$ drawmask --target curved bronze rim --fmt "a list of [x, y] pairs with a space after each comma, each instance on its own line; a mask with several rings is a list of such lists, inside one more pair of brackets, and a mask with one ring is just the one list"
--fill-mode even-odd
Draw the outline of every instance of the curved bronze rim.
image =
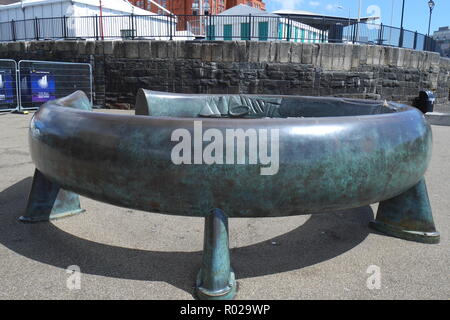
[[[212, 119], [136, 116], [95, 113], [60, 107], [64, 103], [52, 102], [42, 107], [32, 121], [30, 132], [31, 154], [38, 170], [67, 189], [104, 202], [147, 211], [181, 215], [201, 216], [213, 208], [222, 208], [230, 217], [283, 216], [324, 212], [357, 207], [392, 198], [413, 186], [423, 177], [431, 156], [431, 131], [422, 114], [411, 107], [392, 104], [400, 112], [352, 117], [285, 119]], [[170, 141], [173, 130], [184, 129], [193, 135], [195, 122], [201, 122], [203, 132], [213, 128], [225, 133], [227, 129], [256, 130], [279, 129], [279, 169], [275, 175], [261, 176], [263, 164], [250, 165], [247, 160], [246, 165], [230, 164], [185, 164], [175, 165], [169, 157], [176, 142]]]

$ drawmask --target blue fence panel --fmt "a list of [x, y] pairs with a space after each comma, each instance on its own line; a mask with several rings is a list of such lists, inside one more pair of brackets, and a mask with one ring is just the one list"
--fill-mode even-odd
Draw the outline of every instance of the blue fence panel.
[[4, 59], [0, 59], [0, 112], [5, 111], [12, 111], [18, 108], [18, 102], [17, 73], [17, 65], [14, 60]]
[[57, 99], [68, 95], [78, 90], [85, 92], [92, 102], [93, 95], [92, 88], [92, 69], [90, 64], [80, 63], [70, 63], [42, 61], [23, 60], [18, 63], [19, 77], [19, 109], [22, 110], [36, 109], [49, 100]]

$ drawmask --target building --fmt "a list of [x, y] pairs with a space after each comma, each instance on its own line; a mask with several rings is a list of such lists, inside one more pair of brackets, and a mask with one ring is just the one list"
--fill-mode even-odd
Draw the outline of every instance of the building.
[[[357, 18], [323, 15], [307, 11], [299, 10], [278, 10], [273, 12], [274, 14], [308, 25], [317, 30], [323, 35], [323, 39], [327, 35], [329, 42], [337, 42], [335, 43], [349, 42], [353, 42], [352, 31], [353, 26], [358, 24], [358, 20]], [[361, 17], [359, 20], [362, 23], [370, 23], [379, 20], [379, 17], [373, 16], [375, 17]], [[359, 36], [359, 41], [364, 42], [369, 42], [369, 40], [362, 31]], [[383, 44], [388, 45], [397, 45], [390, 39], [385, 39]]]
[[326, 42], [328, 37], [327, 32], [314, 28], [309, 25], [252, 7], [246, 5], [240, 4], [219, 14], [218, 16], [206, 20], [206, 35], [208, 40], [248, 40], [257, 41], [280, 40], [295, 42], [302, 42], [311, 43]]
[[262, 10], [266, 9], [264, 1], [260, 0], [129, 0], [129, 2], [143, 9], [151, 11], [158, 14], [164, 14], [160, 7], [155, 4], [156, 3], [172, 12], [173, 14], [180, 15], [198, 15], [207, 13], [215, 15], [240, 4], [243, 4]]
[[264, 10], [265, 12], [266, 9], [264, 1], [260, 0], [227, 0], [226, 3], [226, 8], [229, 9], [240, 4], [248, 5], [248, 6], [262, 10]]
[[[23, 0], [25, 1], [6, 5], [0, 5], [0, 41], [44, 39], [60, 39], [74, 38], [93, 39], [142, 37], [152, 33], [152, 39], [167, 40], [171, 29], [175, 31], [176, 20], [160, 16], [137, 7], [124, 0], [108, 0], [102, 1], [102, 11], [100, 11], [98, 0]], [[123, 16], [135, 14], [136, 18], [132, 20]], [[14, 28], [11, 27], [13, 21]]]
[[[168, 0], [155, 0], [151, 1], [147, 0], [128, 0], [130, 3], [138, 7], [143, 9], [160, 15], [164, 15], [170, 12], [168, 8]], [[166, 12], [163, 8], [164, 8], [168, 9], [167, 10]]]
[[[175, 15], [199, 15], [210, 14], [214, 15], [218, 14], [222, 12], [226, 9], [226, 4], [227, 0], [151, 0], [129, 0], [129, 2], [139, 7], [152, 12], [159, 14], [165, 14], [161, 7], [165, 8]], [[159, 4], [158, 7], [155, 3]]]
[[448, 26], [444, 27], [440, 27], [438, 31], [434, 31], [433, 36], [434, 39], [439, 41], [450, 41], [450, 27]]
[[436, 40], [436, 41], [440, 48], [442, 56], [450, 57], [450, 27], [446, 26], [448, 27], [440, 27], [438, 31], [435, 31], [433, 35], [433, 39]]
[[224, 11], [226, 7], [226, 0], [127, 0], [130, 2], [141, 8], [148, 10], [159, 15], [175, 14], [177, 22], [176, 30], [179, 32], [186, 32], [187, 36], [192, 34], [198, 37], [204, 37], [206, 30], [205, 15], [216, 15]]

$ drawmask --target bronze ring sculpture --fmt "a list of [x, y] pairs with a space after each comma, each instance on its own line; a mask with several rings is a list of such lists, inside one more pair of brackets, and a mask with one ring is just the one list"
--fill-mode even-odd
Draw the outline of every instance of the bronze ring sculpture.
[[29, 137], [31, 154], [36, 170], [26, 212], [20, 220], [28, 222], [45, 221], [81, 212], [78, 194], [111, 204], [145, 211], [186, 216], [205, 217], [205, 239], [203, 265], [198, 275], [196, 294], [200, 299], [230, 299], [235, 295], [236, 287], [228, 246], [228, 217], [273, 217], [320, 213], [354, 208], [380, 202], [376, 220], [371, 224], [373, 228], [392, 236], [425, 243], [438, 243], [439, 239], [433, 220], [424, 178], [431, 156], [432, 139], [431, 128], [418, 110], [408, 106], [385, 102], [313, 97], [238, 95], [196, 95], [172, 94], [140, 90], [137, 97], [136, 116], [95, 113], [82, 92], [77, 92], [65, 98], [49, 102], [40, 108], [31, 121]]

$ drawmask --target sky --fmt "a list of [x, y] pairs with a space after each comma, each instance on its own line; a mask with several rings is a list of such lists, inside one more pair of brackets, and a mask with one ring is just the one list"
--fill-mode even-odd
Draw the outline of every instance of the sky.
[[[321, 14], [341, 16], [348, 17], [350, 12], [351, 17], [358, 17], [358, 10], [359, 0], [265, 0], [266, 6], [269, 12], [280, 9], [296, 9], [315, 12]], [[361, 0], [362, 4], [361, 11], [361, 16], [381, 16], [382, 23], [390, 25], [392, 20], [392, 25], [400, 27], [402, 4], [403, 0]], [[405, 0], [405, 5], [404, 28], [426, 34], [428, 31], [429, 13], [428, 0]], [[431, 29], [431, 33], [440, 27], [445, 26], [450, 26], [450, 0], [434, 0], [436, 5], [433, 11]], [[393, 12], [391, 7], [394, 6]], [[343, 7], [340, 10], [339, 6]]]

